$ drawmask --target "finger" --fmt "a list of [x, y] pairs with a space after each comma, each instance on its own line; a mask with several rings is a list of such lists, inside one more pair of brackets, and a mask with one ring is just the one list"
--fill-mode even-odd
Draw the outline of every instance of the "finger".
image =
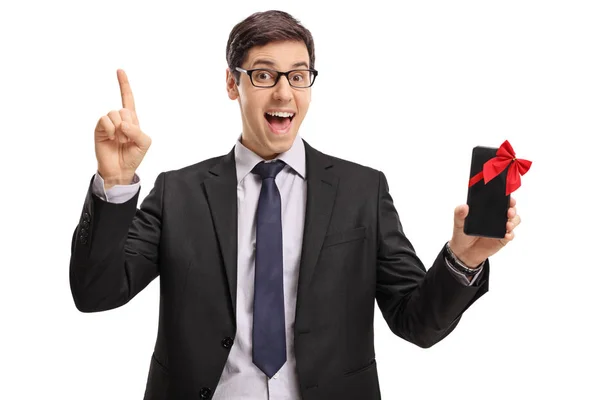
[[509, 232], [516, 228], [520, 223], [521, 221], [521, 219], [519, 215], [515, 215], [513, 218], [509, 219], [506, 226], [507, 232]]
[[115, 110], [111, 110], [107, 115], [108, 117], [117, 129], [121, 125], [122, 121], [121, 117], [119, 112]]
[[132, 111], [132, 119], [134, 124], [139, 126], [140, 125], [137, 117], [137, 113], [134, 111]]
[[101, 131], [105, 132], [105, 133], [109, 139], [110, 140], [114, 140], [115, 134], [115, 127], [109, 117], [105, 115], [100, 118], [98, 122], [96, 127], [96, 131]]
[[509, 242], [514, 239], [514, 233], [512, 232], [508, 233], [508, 231], [503, 238], [498, 241], [503, 245], [501, 246], [506, 246], [508, 243]]
[[511, 197], [510, 200], [510, 207], [515, 207], [516, 205], [516, 199], [513, 197]]
[[124, 135], [121, 128], [122, 122], [121, 116], [119, 112], [115, 110], [108, 112], [108, 116], [115, 127], [115, 136], [119, 143], [127, 143], [127, 136]]
[[454, 211], [454, 226], [456, 230], [462, 230], [464, 226], [464, 222], [466, 217], [468, 214], [468, 205], [464, 204], [463, 205], [457, 206]]
[[147, 135], [142, 132], [139, 126], [131, 124], [127, 122], [123, 122], [121, 125], [121, 130], [126, 137], [129, 141], [133, 142], [141, 149], [145, 151], [150, 147], [151, 143], [151, 138]]
[[509, 208], [507, 215], [508, 218], [510, 219], [514, 218], [517, 214], [516, 208], [514, 207], [510, 207], [512, 208]]
[[517, 215], [507, 223], [507, 227], [509, 223], [510, 225], [511, 223], [512, 229], [508, 230], [511, 231], [517, 227], [520, 223], [521, 221], [521, 217], [518, 215]]
[[135, 111], [135, 106], [133, 94], [129, 83], [128, 78], [124, 70], [120, 69], [116, 71], [117, 73], [121, 94], [122, 102], [122, 107], [130, 110], [131, 111]]
[[133, 123], [133, 112], [128, 109], [124, 108], [118, 111], [122, 121], [126, 122]]

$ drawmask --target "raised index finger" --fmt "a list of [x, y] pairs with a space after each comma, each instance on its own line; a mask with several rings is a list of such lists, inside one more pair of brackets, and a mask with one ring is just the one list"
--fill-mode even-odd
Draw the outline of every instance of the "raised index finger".
[[120, 69], [116, 71], [117, 73], [121, 94], [122, 100], [122, 107], [135, 112], [135, 105], [132, 91], [129, 83], [128, 78], [124, 70]]

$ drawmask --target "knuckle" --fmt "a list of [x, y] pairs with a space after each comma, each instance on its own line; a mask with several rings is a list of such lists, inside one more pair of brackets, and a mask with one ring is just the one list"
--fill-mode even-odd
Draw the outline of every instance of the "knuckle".
[[101, 119], [101, 124], [106, 131], [110, 133], [114, 132], [115, 128], [114, 124], [108, 116], [103, 116]]
[[115, 110], [111, 110], [107, 115], [110, 120], [116, 125], [120, 123], [121, 120], [119, 112]]

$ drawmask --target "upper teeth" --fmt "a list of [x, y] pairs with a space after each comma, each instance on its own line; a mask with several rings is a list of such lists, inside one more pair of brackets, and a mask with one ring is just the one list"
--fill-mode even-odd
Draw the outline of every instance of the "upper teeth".
[[294, 113], [284, 112], [267, 112], [268, 115], [274, 116], [286, 118], [291, 117], [295, 114]]

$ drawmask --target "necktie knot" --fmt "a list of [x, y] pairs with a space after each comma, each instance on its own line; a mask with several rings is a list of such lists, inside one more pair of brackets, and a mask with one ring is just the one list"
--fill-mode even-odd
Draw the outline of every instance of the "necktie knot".
[[252, 172], [260, 176], [263, 180], [269, 178], [275, 178], [280, 171], [284, 168], [286, 164], [280, 160], [276, 160], [272, 162], [265, 162], [263, 161], [259, 163], [253, 168]]

